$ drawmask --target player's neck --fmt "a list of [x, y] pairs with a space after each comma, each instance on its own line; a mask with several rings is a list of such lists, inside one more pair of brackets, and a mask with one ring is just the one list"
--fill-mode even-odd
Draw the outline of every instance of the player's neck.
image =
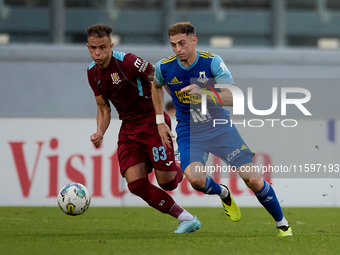
[[196, 60], [197, 56], [197, 51], [195, 50], [193, 54], [187, 59], [180, 61], [180, 63], [184, 66], [188, 67], [193, 64]]

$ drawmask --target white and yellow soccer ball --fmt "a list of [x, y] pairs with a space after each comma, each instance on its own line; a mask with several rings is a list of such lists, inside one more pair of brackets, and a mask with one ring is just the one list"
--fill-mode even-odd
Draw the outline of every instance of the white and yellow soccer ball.
[[74, 183], [69, 183], [64, 186], [60, 191], [57, 198], [57, 202], [62, 211], [66, 214], [74, 216], [82, 214], [89, 208], [91, 200], [91, 196], [87, 188], [83, 185], [82, 184], [73, 182]]

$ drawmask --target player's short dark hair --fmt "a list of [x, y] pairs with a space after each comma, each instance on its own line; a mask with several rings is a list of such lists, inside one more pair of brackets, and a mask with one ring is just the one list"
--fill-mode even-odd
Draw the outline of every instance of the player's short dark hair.
[[181, 33], [185, 33], [187, 36], [190, 35], [190, 34], [195, 36], [196, 35], [194, 26], [188, 21], [189, 22], [180, 22], [173, 25], [169, 28], [168, 33], [169, 36], [173, 36]]
[[98, 23], [98, 24], [93, 25], [87, 29], [87, 33], [88, 37], [91, 36], [102, 38], [102, 37], [106, 36], [110, 37], [111, 33], [112, 33], [113, 29], [107, 25], [101, 24]]

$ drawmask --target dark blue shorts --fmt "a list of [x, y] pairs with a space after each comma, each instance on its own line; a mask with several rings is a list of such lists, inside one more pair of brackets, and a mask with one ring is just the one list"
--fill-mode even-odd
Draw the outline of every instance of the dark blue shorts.
[[242, 165], [253, 162], [252, 158], [255, 154], [245, 142], [234, 125], [233, 126], [227, 125], [222, 125], [218, 127], [212, 127], [212, 123], [206, 123], [208, 124], [201, 125], [194, 128], [189, 126], [181, 125], [176, 129], [177, 133], [177, 137], [178, 149], [180, 154], [181, 166], [183, 172], [188, 165], [194, 162], [200, 162], [205, 165], [207, 158], [207, 153], [211, 153], [222, 159], [226, 163], [237, 168]]

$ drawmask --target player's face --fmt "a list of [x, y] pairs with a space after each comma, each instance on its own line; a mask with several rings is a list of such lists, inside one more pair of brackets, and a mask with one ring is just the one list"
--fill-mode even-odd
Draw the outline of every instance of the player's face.
[[193, 35], [186, 35], [185, 33], [181, 33], [173, 36], [170, 36], [170, 43], [172, 48], [178, 59], [182, 62], [187, 62], [191, 64], [191, 62], [194, 62], [196, 55], [195, 56], [196, 51], [195, 46], [197, 43], [197, 38]]
[[91, 55], [92, 58], [95, 62], [100, 68], [105, 68], [107, 67], [109, 63], [111, 58], [112, 52], [113, 43], [111, 43], [111, 41], [110, 37], [106, 36], [100, 38], [98, 37], [97, 37], [92, 36], [88, 37], [88, 42], [87, 46]]

